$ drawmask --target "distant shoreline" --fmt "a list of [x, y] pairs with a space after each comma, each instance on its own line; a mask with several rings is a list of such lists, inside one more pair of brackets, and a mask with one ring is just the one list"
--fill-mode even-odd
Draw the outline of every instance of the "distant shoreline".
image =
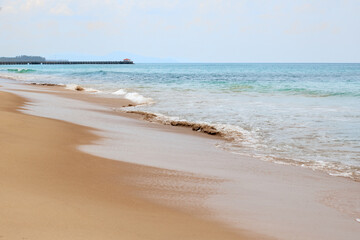
[[42, 62], [36, 61], [20, 61], [16, 62], [0, 62], [0, 65], [66, 65], [85, 64], [134, 64], [133, 61], [40, 61]]

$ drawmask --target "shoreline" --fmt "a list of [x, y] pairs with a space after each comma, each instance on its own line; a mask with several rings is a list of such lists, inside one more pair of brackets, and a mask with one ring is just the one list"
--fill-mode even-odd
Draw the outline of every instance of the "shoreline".
[[[225, 142], [231, 143], [236, 138], [242, 135], [234, 130], [218, 128], [217, 124], [202, 123], [183, 120], [175, 120], [171, 117], [157, 113], [141, 111], [134, 109], [127, 110], [127, 107], [134, 107], [144, 104], [139, 104], [123, 97], [118, 97], [103, 95], [93, 95], [91, 90], [87, 90], [79, 85], [73, 89], [67, 88], [67, 85], [52, 84], [44, 83], [29, 83], [32, 85], [43, 87], [51, 91], [53, 87], [56, 87], [58, 92], [54, 92], [56, 95], [79, 100], [88, 101], [111, 108], [114, 114], [131, 118], [143, 120], [153, 123], [183, 128], [192, 130], [195, 134], [200, 133], [221, 139]], [[269, 158], [262, 156], [254, 156], [246, 154], [240, 154], [246, 157], [255, 158], [262, 161], [266, 161], [278, 164], [282, 164], [306, 168], [317, 171], [324, 172], [331, 176], [349, 178], [354, 181], [360, 182], [360, 168], [352, 165], [348, 165], [338, 162], [326, 162], [310, 161], [304, 162], [299, 160], [274, 157]], [[228, 148], [224, 146], [221, 148], [225, 149]], [[231, 151], [229, 148], [225, 151]], [[22, 83], [27, 85], [28, 83]], [[239, 154], [238, 152], [234, 153]]]
[[[0, 140], [2, 158], [0, 179], [2, 184], [0, 205], [1, 219], [1, 237], [8, 239], [24, 238], [29, 239], [62, 239], [66, 238], [77, 239], [190, 239], [194, 236], [198, 239], [258, 239], [259, 235], [250, 233], [246, 231], [234, 231], [212, 222], [202, 219], [181, 211], [161, 205], [139, 197], [136, 192], [145, 190], [156, 191], [155, 187], [148, 184], [135, 184], [137, 177], [162, 179], [163, 184], [184, 178], [188, 181], [201, 181], [201, 178], [191, 177], [181, 173], [163, 170], [95, 157], [79, 151], [75, 147], [80, 144], [87, 144], [99, 138], [91, 133], [89, 128], [61, 121], [28, 115], [17, 111], [28, 104], [26, 100], [13, 94], [4, 92], [1, 87], [0, 94], [1, 102], [0, 106], [1, 134], [7, 137]], [[183, 188], [183, 195], [190, 194], [190, 189]]]
[[[138, 150], [140, 146], [145, 146], [142, 153], [134, 153], [130, 155], [120, 150], [116, 151], [118, 156], [112, 156], [106, 148], [112, 144], [104, 138], [112, 136], [102, 135], [103, 140], [94, 143], [98, 146], [90, 145], [80, 147], [80, 149], [89, 153], [99, 154], [108, 158], [166, 169], [189, 172], [198, 176], [214, 176], [219, 179], [227, 179], [218, 185], [217, 191], [207, 196], [205, 206], [214, 210], [218, 218], [229, 224], [238, 228], [242, 226], [248, 230], [283, 239], [308, 239], [319, 238], [336, 239], [340, 236], [346, 236], [350, 239], [358, 234], [359, 224], [355, 221], [359, 216], [360, 208], [357, 204], [358, 200], [359, 184], [346, 179], [332, 177], [320, 172], [297, 167], [280, 165], [249, 158], [232, 155], [215, 148], [217, 139], [193, 132], [189, 129], [175, 128], [142, 121], [133, 121], [122, 119], [115, 119], [119, 124], [123, 124], [133, 132], [128, 132], [130, 139], [124, 147], [131, 152]], [[58, 95], [52, 91], [36, 88], [40, 90], [11, 90], [31, 97], [38, 95]], [[35, 108], [42, 101], [40, 97], [27, 110], [30, 114], [40, 110]], [[146, 148], [151, 139], [152, 147], [161, 150], [162, 154], [156, 154]], [[169, 142], [153, 137], [157, 134], [168, 138]], [[162, 203], [174, 201], [167, 199], [162, 201], [153, 196], [149, 197]], [[164, 156], [169, 157], [175, 161], [170, 163], [163, 160]], [[236, 209], [232, 209], [235, 200], [230, 198], [236, 196], [236, 205], [241, 206]], [[189, 163], [183, 159], [191, 156], [195, 161]], [[50, 113], [50, 118], [57, 118], [56, 114]], [[221, 165], [217, 163], [220, 159], [224, 161]], [[198, 156], [197, 150], [205, 156]], [[132, 142], [130, 138], [138, 138]], [[315, 232], [307, 232], [309, 228]], [[329, 230], [329, 225], [335, 228]], [[33, 91], [32, 95], [26, 91]], [[148, 161], [144, 161], [144, 157], [148, 158]], [[315, 225], [319, 229], [312, 229]], [[85, 104], [83, 108], [89, 108]], [[44, 110], [43, 114], [49, 114]], [[210, 145], [215, 149], [209, 149]], [[165, 149], [171, 147], [171, 151]], [[74, 105], [79, 104], [72, 101]], [[93, 109], [87, 111], [98, 111]], [[86, 100], [86, 95], [82, 101]], [[205, 165], [209, 169], [204, 169]], [[285, 208], [288, 212], [283, 212]], [[264, 216], [259, 216], [260, 212]], [[316, 214], [320, 216], [311, 216]], [[66, 121], [72, 120], [62, 119]], [[248, 184], [240, 184], [244, 182]], [[293, 236], [295, 232], [297, 236]]]

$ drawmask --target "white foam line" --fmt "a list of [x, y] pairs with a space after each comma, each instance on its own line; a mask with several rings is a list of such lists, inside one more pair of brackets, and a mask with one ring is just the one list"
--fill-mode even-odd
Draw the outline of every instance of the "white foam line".
[[154, 102], [153, 99], [149, 98], [147, 98], [143, 96], [136, 92], [127, 92], [127, 91], [123, 89], [120, 89], [115, 92], [111, 93], [115, 95], [120, 95], [129, 100], [135, 103], [140, 104], [149, 104]]

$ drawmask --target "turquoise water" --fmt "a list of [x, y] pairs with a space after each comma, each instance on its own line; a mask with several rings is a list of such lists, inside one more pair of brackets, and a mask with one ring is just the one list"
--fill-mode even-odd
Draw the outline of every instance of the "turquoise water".
[[134, 65], [68, 65], [40, 66], [0, 66], [0, 76], [8, 76], [28, 82], [67, 84], [70, 89], [74, 84], [98, 91], [92, 93], [105, 95], [111, 97], [126, 97], [144, 105], [135, 107], [135, 110], [157, 113], [160, 121], [171, 119], [182, 120], [212, 124], [225, 134], [226, 142], [219, 143], [219, 147], [237, 154], [249, 155], [276, 162], [300, 165], [324, 170], [334, 175], [348, 176], [356, 179], [360, 179], [360, 64], [136, 64]]

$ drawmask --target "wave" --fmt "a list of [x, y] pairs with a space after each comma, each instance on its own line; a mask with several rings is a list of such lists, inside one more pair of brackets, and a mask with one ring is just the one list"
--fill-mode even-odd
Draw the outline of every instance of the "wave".
[[[127, 92], [127, 91], [123, 89], [119, 89], [118, 91], [111, 93], [114, 95], [122, 96], [122, 97], [131, 101], [136, 104], [141, 105], [154, 103], [153, 99], [151, 98], [147, 98], [143, 96], [136, 92]], [[35, 83], [33, 82], [29, 84], [35, 85], [50, 86], [60, 86], [65, 87], [65, 89], [82, 92], [82, 91], [92, 93], [100, 93], [109, 94], [109, 92], [104, 92], [97, 89], [86, 87], [76, 84], [63, 84], [43, 83]], [[16, 79], [10, 78], [14, 80]]]
[[14, 76], [4, 75], [0, 75], [0, 78], [3, 79], [16, 80], [20, 80]]
[[7, 69], [8, 72], [23, 73], [37, 72], [35, 71], [37, 70], [32, 69]]
[[117, 91], [112, 93], [112, 94], [117, 95], [125, 95], [127, 93], [124, 89], [120, 89]]
[[210, 135], [223, 135], [220, 131], [216, 129], [216, 127], [210, 125], [205, 123], [201, 123], [191, 122], [183, 120], [174, 120], [173, 118], [164, 116], [165, 115], [151, 113], [142, 111], [133, 111], [129, 110], [131, 111], [125, 111], [128, 113], [132, 113], [137, 114], [143, 116], [144, 120], [161, 123], [167, 125], [168, 125], [191, 128], [194, 132], [195, 131], [206, 133]]
[[96, 89], [83, 87], [79, 85], [75, 84], [66, 84], [65, 87], [66, 89], [71, 90], [79, 91], [92, 92], [101, 92], [101, 91]]
[[125, 98], [137, 104], [149, 104], [154, 103], [153, 99], [149, 98], [147, 98], [143, 96], [136, 92], [127, 92], [127, 91], [123, 89], [120, 89], [115, 92], [114, 92], [111, 94], [123, 96]]
[[84, 76], [82, 77], [88, 76], [92, 76], [96, 75], [96, 76], [100, 75], [103, 76], [107, 74], [108, 74], [108, 72], [103, 70], [100, 70], [96, 71], [90, 71], [74, 72], [73, 72], [68, 75], [75, 76]]
[[211, 135], [224, 137], [228, 140], [232, 140], [235, 138], [243, 138], [243, 136], [247, 134], [241, 131], [238, 127], [229, 125], [219, 124], [214, 124], [202, 122], [196, 122], [184, 120], [180, 120], [174, 117], [169, 117], [158, 113], [154, 113], [143, 111], [129, 110], [123, 109], [127, 113], [131, 113], [141, 115], [143, 119], [148, 121], [160, 123], [165, 125], [169, 125], [173, 126], [190, 128], [194, 131], [205, 133]]
[[301, 95], [313, 97], [323, 97], [340, 96], [344, 96], [355, 97], [360, 96], [360, 93], [357, 91], [346, 91], [338, 92], [340, 91], [319, 90], [315, 90], [303, 88], [279, 88], [281, 89], [276, 89], [277, 92], [281, 92], [288, 93], [292, 95]]
[[[181, 120], [175, 117], [169, 117], [161, 114], [143, 111], [121, 109], [119, 110], [127, 113], [140, 115], [142, 119], [151, 122], [179, 127], [184, 127], [192, 129], [194, 131], [201, 132], [209, 135], [218, 136], [225, 140], [224, 144], [218, 144], [216, 145], [224, 150], [237, 154], [249, 156], [276, 163], [281, 164], [291, 165], [305, 167], [310, 169], [323, 171], [332, 176], [345, 177], [360, 182], [360, 167], [346, 165], [339, 162], [309, 161], [305, 161], [293, 159], [286, 159], [268, 155], [258, 155], [246, 153], [239, 151], [239, 145], [252, 145], [257, 144], [257, 140], [253, 138], [251, 132], [240, 127], [226, 124], [215, 124], [200, 122], [196, 122]], [[236, 150], [232, 147], [237, 146]]]
[[349, 86], [345, 87], [334, 88], [334, 86], [325, 86], [319, 87], [321, 86], [316, 87], [308, 86], [284, 86], [271, 84], [267, 85], [247, 84], [232, 84], [221, 89], [225, 92], [233, 92], [237, 93], [237, 92], [269, 94], [280, 94], [295, 95], [300, 95], [308, 97], [331, 97], [335, 96], [346, 97], [360, 97], [359, 87], [355, 85], [352, 87]]
[[[155, 101], [151, 98], [147, 98], [136, 92], [128, 92], [124, 89], [120, 89], [114, 92], [104, 91], [104, 92], [100, 90], [88, 87], [86, 87], [76, 84], [58, 84], [54, 83], [34, 82], [27, 82], [32, 85], [53, 86], [61, 86], [66, 88], [64, 89], [83, 92], [81, 91], [92, 93], [100, 93], [118, 95], [133, 102], [134, 103], [140, 105], [151, 104]], [[23, 77], [18, 77], [14, 75], [0, 75], [0, 78], [14, 80], [25, 80], [21, 78]], [[29, 79], [26, 80], [29, 81]]]
[[285, 93], [291, 95], [301, 95], [309, 97], [333, 97], [337, 96], [342, 97], [356, 97], [360, 96], [360, 94], [357, 90], [353, 89], [348, 89], [348, 91], [343, 91], [324, 89], [320, 89], [314, 90], [316, 89], [300, 88], [277, 88], [279, 89], [274, 89], [274, 92]]

